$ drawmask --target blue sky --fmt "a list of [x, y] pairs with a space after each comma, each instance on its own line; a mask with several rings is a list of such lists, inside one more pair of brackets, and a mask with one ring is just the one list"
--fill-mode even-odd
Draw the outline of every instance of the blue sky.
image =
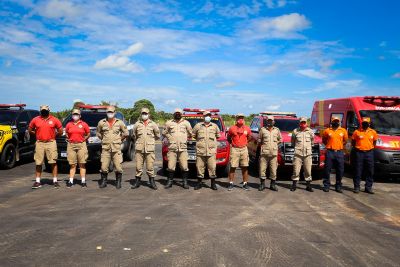
[[71, 107], [76, 98], [88, 103], [97, 103], [103, 100], [115, 102], [124, 107], [130, 107], [138, 99], [146, 98], [152, 100], [158, 110], [171, 111], [176, 107], [220, 108], [224, 113], [256, 113], [267, 110], [296, 112], [309, 117], [314, 100], [359, 95], [399, 95], [400, 90], [400, 2], [395, 0], [380, 1], [342, 0], [331, 1], [291, 0], [212, 1], [165, 1], [135, 0], [108, 1], [92, 0], [83, 1], [65, 0], [3, 0], [0, 4], [0, 102], [12, 103], [22, 102], [35, 109], [42, 103], [49, 104], [54, 111]]

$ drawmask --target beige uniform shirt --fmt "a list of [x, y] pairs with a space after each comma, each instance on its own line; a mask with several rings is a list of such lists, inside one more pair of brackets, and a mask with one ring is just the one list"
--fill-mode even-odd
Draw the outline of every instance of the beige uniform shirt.
[[278, 152], [278, 146], [280, 142], [281, 144], [282, 138], [281, 133], [279, 129], [280, 128], [274, 127], [273, 126], [271, 131], [264, 127], [263, 126], [260, 130], [259, 135], [259, 142], [261, 145], [261, 155], [276, 156], [277, 156]]
[[169, 151], [175, 151], [179, 152], [183, 151], [187, 151], [187, 140], [192, 137], [192, 128], [190, 124], [187, 120], [181, 119], [178, 123], [174, 120], [167, 121], [164, 128], [163, 133], [163, 135], [167, 138], [168, 142], [168, 147]]
[[145, 153], [154, 152], [155, 150], [155, 141], [160, 139], [160, 131], [156, 123], [150, 120], [149, 119], [147, 125], [142, 121], [140, 120], [135, 123], [133, 127], [133, 136], [135, 140], [135, 150], [139, 152]]
[[122, 137], [128, 137], [129, 133], [125, 124], [120, 119], [115, 119], [115, 120], [111, 127], [106, 119], [103, 119], [99, 121], [97, 128], [97, 132], [96, 134], [98, 138], [102, 140], [102, 146], [103, 150], [111, 150], [111, 152], [116, 152], [121, 150]]
[[196, 154], [199, 156], [211, 156], [216, 154], [217, 152], [217, 140], [220, 136], [220, 131], [217, 125], [216, 124], [211, 122], [208, 126], [203, 122], [196, 124], [194, 128], [193, 129], [193, 136], [196, 140]]
[[291, 142], [295, 149], [295, 155], [304, 156], [308, 156], [312, 154], [312, 148], [314, 141], [314, 135], [313, 131], [309, 128], [308, 127], [303, 131], [302, 131], [298, 128], [293, 131], [291, 139]]

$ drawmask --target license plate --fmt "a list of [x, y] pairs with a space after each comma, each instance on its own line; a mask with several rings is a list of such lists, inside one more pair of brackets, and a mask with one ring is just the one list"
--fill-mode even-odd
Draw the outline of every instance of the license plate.
[[196, 160], [196, 155], [188, 155], [188, 159], [191, 160]]
[[67, 152], [61, 152], [60, 155], [61, 153], [61, 157], [66, 158], [67, 156]]

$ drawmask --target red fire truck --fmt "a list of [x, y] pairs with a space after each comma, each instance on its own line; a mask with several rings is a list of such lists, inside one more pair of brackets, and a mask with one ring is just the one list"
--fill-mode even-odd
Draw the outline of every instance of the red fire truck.
[[[320, 100], [314, 103], [311, 120], [311, 125], [317, 132], [321, 132], [328, 127], [332, 116], [338, 116], [341, 120], [341, 125], [348, 130], [350, 136], [360, 126], [362, 117], [371, 117], [371, 127], [377, 131], [379, 138], [376, 145], [375, 154], [375, 174], [381, 176], [400, 175], [400, 97], [378, 96], [364, 96], [362, 97], [353, 97], [336, 99]], [[351, 142], [349, 140], [345, 148], [345, 155], [346, 163], [350, 164], [351, 158]]]
[[[229, 164], [230, 146], [227, 140], [227, 130], [222, 118], [219, 114], [220, 110], [218, 109], [210, 109], [188, 108], [184, 108], [183, 111], [182, 117], [188, 121], [191, 125], [193, 127], [198, 123], [203, 121], [203, 112], [206, 110], [212, 112], [212, 122], [218, 126], [220, 130], [220, 137], [218, 140], [218, 145], [216, 158], [217, 160], [217, 175], [220, 177], [227, 177], [229, 170]], [[188, 162], [190, 167], [194, 166], [196, 162], [196, 140], [188, 140], [188, 150], [189, 158]], [[167, 140], [164, 138], [162, 141], [162, 147], [163, 165], [164, 171], [167, 167], [168, 160], [167, 155], [168, 149]]]

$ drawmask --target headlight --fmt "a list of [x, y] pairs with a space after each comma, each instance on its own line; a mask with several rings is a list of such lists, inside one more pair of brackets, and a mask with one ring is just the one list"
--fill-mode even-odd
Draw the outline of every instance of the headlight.
[[218, 141], [218, 149], [223, 149], [227, 147], [228, 145], [229, 144], [225, 141]]
[[97, 136], [93, 136], [88, 138], [88, 143], [101, 143], [101, 141]]

